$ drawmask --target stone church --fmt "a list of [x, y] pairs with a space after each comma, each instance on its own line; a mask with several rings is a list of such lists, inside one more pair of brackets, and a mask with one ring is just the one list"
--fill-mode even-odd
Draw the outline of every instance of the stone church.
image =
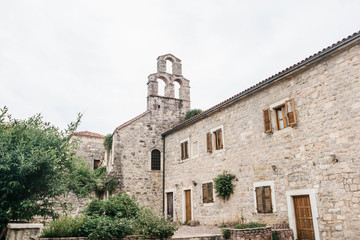
[[[358, 32], [336, 43], [195, 116], [183, 122], [185, 114], [190, 108], [190, 82], [183, 77], [181, 60], [170, 54], [157, 57], [157, 72], [148, 76], [147, 110], [116, 128], [113, 133], [113, 148], [106, 155], [103, 164], [107, 166], [108, 172], [119, 179], [119, 189], [132, 195], [141, 203], [179, 222], [199, 220], [201, 224], [219, 224], [223, 222], [240, 220], [264, 222], [269, 224], [288, 223], [296, 236], [309, 239], [358, 239], [360, 234], [360, 36]], [[217, 197], [214, 187], [214, 178], [226, 171], [234, 176], [234, 192], [227, 201]], [[158, 95], [158, 81], [165, 81], [165, 96]], [[175, 81], [180, 85], [179, 97], [175, 99], [174, 90]], [[166, 69], [166, 61], [172, 62], [172, 70]]]

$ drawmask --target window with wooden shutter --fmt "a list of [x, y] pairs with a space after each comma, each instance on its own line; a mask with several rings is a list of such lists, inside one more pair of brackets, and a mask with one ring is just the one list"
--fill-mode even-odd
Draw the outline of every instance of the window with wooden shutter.
[[181, 145], [181, 159], [183, 160], [188, 158], [189, 157], [188, 148], [188, 141], [184, 141], [186, 142], [182, 142]]
[[213, 196], [213, 184], [211, 181], [210, 183], [206, 183], [202, 184], [203, 201], [203, 203], [212, 203], [214, 201]]
[[285, 107], [287, 115], [287, 121], [288, 125], [295, 125], [297, 123], [296, 118], [295, 107], [294, 100], [292, 99], [290, 100], [285, 101]]
[[215, 140], [215, 149], [218, 150], [223, 149], [222, 136], [222, 129], [219, 129], [214, 132]]
[[287, 114], [286, 110], [285, 105], [283, 105], [275, 109], [276, 121], [277, 125], [277, 129], [280, 130], [285, 128], [288, 127]]
[[267, 133], [272, 131], [271, 126], [271, 121], [270, 110], [269, 108], [264, 110], [263, 111], [264, 127], [264, 132]]
[[207, 152], [211, 153], [212, 151], [212, 136], [210, 132], [208, 133], [207, 134]]
[[257, 210], [258, 213], [272, 213], [272, 205], [271, 190], [270, 186], [264, 186], [260, 187], [256, 187], [255, 190], [256, 194]]

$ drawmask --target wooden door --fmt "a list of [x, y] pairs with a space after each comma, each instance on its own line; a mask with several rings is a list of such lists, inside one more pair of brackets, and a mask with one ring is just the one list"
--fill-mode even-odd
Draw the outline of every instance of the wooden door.
[[296, 227], [298, 239], [305, 240], [313, 240], [315, 239], [314, 232], [311, 207], [310, 202], [309, 195], [303, 195], [301, 196], [293, 196], [294, 207], [296, 222]]
[[172, 221], [173, 219], [173, 193], [171, 192], [172, 193], [167, 193], [167, 215]]
[[190, 222], [192, 218], [191, 205], [191, 190], [185, 190], [185, 210], [186, 222]]

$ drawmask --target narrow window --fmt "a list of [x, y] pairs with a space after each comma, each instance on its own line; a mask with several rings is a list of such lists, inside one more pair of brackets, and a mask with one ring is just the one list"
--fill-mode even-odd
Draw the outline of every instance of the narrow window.
[[264, 110], [263, 110], [264, 126], [264, 132], [266, 133], [271, 132], [271, 123], [270, 110], [269, 108]]
[[273, 213], [272, 206], [271, 190], [270, 186], [263, 186], [261, 187], [256, 187], [255, 189], [256, 193], [257, 211], [259, 213]]
[[161, 170], [161, 155], [159, 150], [155, 149], [156, 150], [152, 150], [151, 155], [151, 170]]
[[295, 106], [294, 101], [292, 98], [291, 100], [285, 101], [285, 109], [287, 113], [287, 124], [291, 126], [291, 125], [295, 125], [297, 121], [296, 120]]
[[96, 170], [100, 165], [100, 160], [94, 160], [93, 166], [93, 170]]
[[215, 140], [215, 149], [218, 150], [223, 149], [222, 136], [222, 131], [223, 130], [219, 129], [214, 132]]
[[189, 157], [188, 150], [188, 141], [184, 141], [186, 142], [182, 142], [181, 145], [181, 159], [183, 160], [188, 158]]
[[211, 153], [212, 151], [212, 137], [210, 132], [208, 133], [207, 134], [207, 152]]
[[286, 110], [285, 105], [283, 105], [275, 109], [276, 119], [277, 125], [277, 129], [280, 130], [285, 128], [288, 127], [288, 124]]
[[210, 203], [214, 202], [213, 195], [213, 184], [211, 181], [210, 183], [206, 183], [202, 184], [203, 201], [203, 203]]

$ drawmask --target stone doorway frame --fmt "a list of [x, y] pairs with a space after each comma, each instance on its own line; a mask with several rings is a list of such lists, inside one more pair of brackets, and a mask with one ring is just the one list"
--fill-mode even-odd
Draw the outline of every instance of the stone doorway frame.
[[294, 208], [293, 196], [305, 195], [309, 195], [310, 202], [312, 214], [314, 231], [315, 237], [316, 240], [320, 240], [320, 234], [318, 225], [318, 221], [317, 219], [319, 218], [316, 199], [317, 190], [315, 189], [303, 189], [299, 190], [294, 190], [286, 191], [287, 202], [288, 212], [289, 223], [290, 229], [292, 229], [295, 237], [297, 236], [296, 225], [295, 213]]

